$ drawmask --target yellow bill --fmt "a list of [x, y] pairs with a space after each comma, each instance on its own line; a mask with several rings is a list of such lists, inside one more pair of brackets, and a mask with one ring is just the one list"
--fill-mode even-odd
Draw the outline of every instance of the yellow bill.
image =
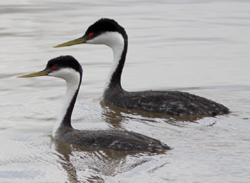
[[25, 75], [19, 76], [17, 77], [20, 78], [24, 78], [31, 77], [44, 76], [49, 74], [51, 72], [45, 71], [42, 71], [38, 72]]
[[85, 42], [88, 40], [83, 37], [82, 37], [65, 43], [63, 43], [53, 47], [53, 48], [57, 48], [61, 47], [70, 46], [72, 45], [85, 43]]

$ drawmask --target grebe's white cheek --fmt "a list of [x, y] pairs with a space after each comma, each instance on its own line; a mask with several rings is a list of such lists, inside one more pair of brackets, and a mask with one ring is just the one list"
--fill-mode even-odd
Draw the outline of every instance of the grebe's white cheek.
[[58, 75], [58, 71], [53, 71], [49, 73], [48, 76], [50, 76], [57, 77]]
[[51, 76], [63, 79], [67, 81], [68, 82], [72, 82], [74, 83], [79, 81], [80, 75], [78, 72], [71, 68], [64, 68], [60, 69], [53, 71], [48, 75]]
[[48, 76], [56, 77], [59, 78], [63, 78], [65, 73], [62, 72], [62, 69], [58, 70], [56, 70], [49, 73]]
[[86, 42], [86, 43], [91, 44], [103, 44], [108, 46], [112, 48], [113, 50], [116, 47], [120, 47], [118, 46], [123, 45], [124, 41], [122, 35], [120, 33], [116, 32], [107, 32], [103, 33], [99, 35], [94, 38], [87, 41]]
[[105, 44], [106, 41], [102, 38], [104, 37], [100, 35], [87, 41], [85, 42], [88, 44]]

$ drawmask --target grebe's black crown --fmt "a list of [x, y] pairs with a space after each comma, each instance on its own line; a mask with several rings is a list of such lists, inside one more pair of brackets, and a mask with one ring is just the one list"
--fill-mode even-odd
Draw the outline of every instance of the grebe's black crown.
[[116, 22], [115, 20], [106, 18], [103, 18], [97, 21], [88, 28], [85, 34], [94, 33], [94, 36], [96, 36], [102, 33], [107, 32], [118, 32], [123, 35], [123, 36], [127, 38], [127, 35], [125, 29]]
[[71, 68], [80, 73], [81, 75], [82, 73], [82, 68], [78, 61], [72, 56], [68, 55], [64, 56], [61, 56], [51, 59], [47, 64], [46, 68], [52, 68], [54, 66], [58, 69], [67, 68]]

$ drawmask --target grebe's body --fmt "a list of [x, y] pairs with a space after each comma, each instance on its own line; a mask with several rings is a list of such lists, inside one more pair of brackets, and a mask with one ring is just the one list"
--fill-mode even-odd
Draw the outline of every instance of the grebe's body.
[[170, 115], [189, 115], [210, 116], [214, 116], [223, 114], [227, 114], [229, 112], [227, 108], [222, 105], [205, 98], [194, 95], [186, 92], [176, 91], [152, 91], [132, 92], [128, 92], [121, 89], [107, 89], [104, 94], [104, 103], [107, 105], [112, 105], [130, 109], [134, 109], [147, 111], [151, 112], [164, 113]]
[[64, 79], [66, 81], [67, 87], [66, 94], [62, 108], [57, 121], [54, 127], [53, 132], [53, 137], [58, 140], [69, 143], [80, 145], [89, 148], [108, 148], [116, 150], [120, 150], [129, 151], [133, 150], [136, 151], [142, 151], [159, 152], [171, 149], [165, 144], [157, 140], [137, 133], [125, 131], [105, 130], [98, 130], [94, 131], [88, 130], [77, 130], [71, 127], [71, 119], [72, 113], [78, 93], [80, 87], [82, 75], [82, 69], [80, 64], [73, 57], [69, 56], [63, 56], [56, 58], [49, 61], [46, 67], [43, 71], [26, 75], [20, 76], [21, 77], [49, 76], [52, 76]]
[[184, 92], [176, 91], [153, 91], [131, 92], [124, 91], [121, 85], [121, 76], [126, 58], [128, 43], [128, 37], [124, 28], [120, 26], [117, 22], [111, 19], [100, 19], [88, 28], [84, 35], [78, 39], [61, 44], [54, 47], [61, 47], [84, 43], [93, 44], [103, 44], [109, 46], [113, 51], [113, 63], [111, 71], [106, 83], [103, 98], [105, 105], [112, 105], [132, 109], [136, 109], [153, 112], [162, 113], [173, 115], [197, 115], [212, 116], [224, 114], [228, 114], [229, 110], [227, 107], [208, 99]]

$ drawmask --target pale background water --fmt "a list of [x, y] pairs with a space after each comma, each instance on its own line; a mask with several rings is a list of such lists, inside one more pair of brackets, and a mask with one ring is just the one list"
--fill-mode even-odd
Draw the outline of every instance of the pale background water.
[[[136, 182], [142, 183], [151, 182], [235, 182], [245, 183], [250, 182], [250, 60], [250, 0], [190, 0], [114, 1], [108, 0], [100, 2], [75, 0], [71, 1], [61, 1], [9, 0], [0, 2], [0, 38], [1, 42], [0, 57], [0, 160], [0, 182]], [[108, 108], [100, 104], [104, 84], [112, 62], [112, 53], [109, 47], [94, 45], [81, 45], [57, 49], [51, 48], [56, 45], [82, 36], [89, 25], [102, 17], [113, 18], [126, 28], [129, 38], [129, 47], [127, 59], [122, 77], [122, 84], [125, 89], [131, 91], [151, 89], [156, 90], [180, 90], [206, 97], [223, 104], [231, 109], [232, 114], [211, 118], [195, 119], [191, 122], [186, 119], [176, 119], [154, 114], [138, 113], [117, 108]], [[136, 132], [156, 138], [168, 144], [174, 149], [163, 154], [134, 153], [136, 154], [113, 151], [88, 151], [78, 147], [56, 142], [50, 136], [65, 90], [65, 84], [62, 80], [48, 77], [20, 79], [15, 76], [42, 70], [49, 59], [66, 54], [73, 55], [83, 65], [84, 77], [73, 117], [73, 126], [80, 129], [122, 129]]]

